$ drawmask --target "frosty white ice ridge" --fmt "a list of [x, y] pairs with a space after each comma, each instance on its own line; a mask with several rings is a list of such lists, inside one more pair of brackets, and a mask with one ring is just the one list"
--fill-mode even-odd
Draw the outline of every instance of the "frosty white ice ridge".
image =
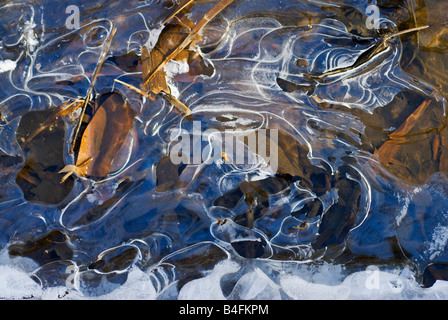
[[[182, 300], [284, 300], [321, 300], [394, 299], [399, 300], [448, 299], [448, 281], [437, 281], [431, 288], [422, 288], [413, 277], [411, 270], [381, 270], [375, 266], [347, 275], [343, 266], [330, 264], [291, 264], [285, 268], [284, 263], [258, 260], [248, 266], [229, 259], [216, 264], [213, 270], [202, 278], [187, 282], [178, 292], [175, 285], [170, 287], [170, 298]], [[19, 257], [10, 259], [5, 249], [0, 254], [0, 299], [31, 299], [54, 300], [62, 299], [83, 300], [91, 299], [120, 300], [152, 300], [163, 298], [163, 293], [157, 292], [151, 280], [150, 272], [141, 270], [135, 266], [130, 269], [125, 283], [119, 286], [104, 283], [104, 294], [93, 296], [86, 293], [81, 285], [80, 290], [62, 286], [44, 288], [30, 278], [31, 270], [37, 266], [31, 259]], [[232, 288], [226, 288], [226, 283], [232, 283]]]
[[[260, 162], [260, 156], [269, 165], [273, 172], [276, 172], [278, 168], [278, 129], [259, 129], [255, 131], [226, 130], [223, 132], [212, 128], [202, 131], [202, 125], [200, 121], [194, 121], [192, 133], [185, 129], [175, 130], [171, 131], [171, 139], [170, 157], [173, 164], [191, 164], [195, 165], [216, 163], [222, 161], [227, 164], [240, 165], [254, 165]], [[202, 142], [206, 142], [204, 146]]]
[[0, 60], [0, 73], [2, 73], [13, 70], [16, 68], [17, 63], [18, 62], [7, 59], [5, 60]]

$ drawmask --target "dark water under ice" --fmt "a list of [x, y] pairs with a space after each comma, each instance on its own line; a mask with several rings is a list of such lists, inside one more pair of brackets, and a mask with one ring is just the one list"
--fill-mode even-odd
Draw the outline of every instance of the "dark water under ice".
[[[179, 99], [191, 108], [191, 116], [185, 116], [160, 97], [153, 102], [113, 80], [118, 79], [139, 87], [142, 78], [141, 45], [154, 46], [161, 31], [161, 24], [180, 3], [173, 1], [71, 1], [79, 8], [80, 28], [68, 29], [65, 1], [3, 1], [0, 7], [0, 173], [0, 245], [10, 258], [28, 257], [33, 261], [27, 271], [33, 280], [44, 287], [64, 286], [95, 297], [125, 284], [130, 270], [140, 269], [148, 275], [159, 298], [175, 298], [185, 284], [205, 276], [222, 261], [233, 261], [243, 267], [220, 278], [223, 297], [238, 298], [236, 291], [249, 280], [237, 282], [254, 263], [275, 283], [278, 275], [298, 264], [311, 266], [326, 263], [343, 267], [346, 275], [373, 265], [386, 268], [409, 268], [420, 285], [429, 286], [446, 276], [448, 229], [446, 103], [446, 35], [442, 13], [446, 5], [435, 0], [376, 1], [382, 30], [369, 29], [369, 0], [298, 1], [236, 0], [205, 27], [198, 45], [210, 72], [204, 76], [184, 73], [182, 63], [169, 63], [170, 86]], [[94, 87], [94, 98], [112, 92], [122, 95], [136, 115], [122, 152], [123, 159], [105, 179], [72, 176], [62, 183], [60, 169], [76, 160], [68, 151], [76, 123], [76, 115], [60, 117], [28, 143], [25, 139], [67, 100], [84, 97], [113, 26], [118, 29]], [[264, 129], [277, 131], [278, 169], [239, 140], [231, 158], [242, 152], [254, 156], [252, 163], [234, 164], [218, 157], [209, 163], [174, 164], [168, 157], [175, 131], [198, 135], [200, 152], [213, 140], [207, 129], [260, 134]], [[217, 2], [197, 1], [188, 8], [188, 18], [197, 22]], [[427, 24], [429, 29], [390, 38], [383, 50], [374, 51], [388, 34]], [[289, 298], [282, 290], [277, 298]]]

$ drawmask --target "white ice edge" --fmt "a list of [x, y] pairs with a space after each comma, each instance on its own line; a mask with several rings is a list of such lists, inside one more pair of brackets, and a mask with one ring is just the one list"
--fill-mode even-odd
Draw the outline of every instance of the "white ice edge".
[[2, 73], [14, 70], [16, 68], [17, 64], [17, 62], [12, 60], [7, 59], [5, 60], [0, 60], [0, 73]]
[[[193, 280], [184, 285], [178, 293], [178, 300], [222, 300], [228, 298], [243, 300], [277, 300], [281, 299], [304, 300], [312, 299], [317, 300], [442, 300], [448, 299], [448, 281], [437, 281], [431, 288], [422, 288], [413, 277], [413, 273], [407, 269], [399, 270], [381, 270], [375, 266], [344, 276], [344, 266], [325, 263], [317, 265], [298, 264], [295, 268], [288, 270], [282, 269], [278, 274], [279, 267], [276, 263], [261, 261], [254, 263], [250, 266], [243, 266], [236, 262], [229, 259], [216, 264], [213, 270], [202, 278]], [[96, 296], [87, 296], [80, 290], [62, 286], [49, 288], [43, 288], [30, 277], [31, 271], [38, 265], [29, 258], [10, 258], [5, 249], [0, 252], [0, 299], [15, 300], [31, 299], [54, 300], [64, 299], [71, 300], [86, 300], [90, 299], [101, 300], [153, 300], [157, 299], [157, 293], [151, 280], [150, 272], [143, 271], [136, 267], [130, 268], [126, 282], [113, 290], [108, 290], [108, 284], [104, 284], [104, 294]], [[220, 285], [221, 279], [227, 275], [237, 274], [241, 273], [231, 293], [224, 293]]]

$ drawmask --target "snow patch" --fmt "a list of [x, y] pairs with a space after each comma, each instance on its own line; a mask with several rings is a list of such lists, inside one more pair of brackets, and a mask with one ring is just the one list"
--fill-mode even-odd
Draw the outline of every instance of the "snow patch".
[[36, 37], [34, 31], [35, 26], [36, 28], [36, 24], [32, 22], [28, 21], [26, 21], [24, 25], [23, 36], [28, 48], [30, 52], [34, 52], [35, 49], [39, 43], [39, 42]]
[[396, 217], [396, 222], [398, 226], [399, 226], [404, 218], [407, 214], [409, 207], [410, 203], [410, 199], [409, 197], [405, 197], [404, 199], [398, 196], [399, 202], [403, 204], [402, 205], [398, 215]]
[[175, 60], [171, 60], [165, 65], [165, 69], [167, 81], [167, 83], [170, 89], [171, 93], [175, 98], [179, 99], [180, 94], [178, 89], [173, 82], [173, 79], [176, 75], [181, 74], [185, 74], [189, 72], [189, 67], [188, 63], [186, 59], [180, 61]]
[[[243, 265], [231, 260], [226, 260], [219, 263], [202, 278], [193, 280], [185, 284], [179, 292], [177, 298], [181, 300], [222, 300], [226, 299], [249, 300], [278, 300], [282, 299], [303, 300], [387, 300], [391, 299], [400, 300], [448, 300], [448, 281], [437, 281], [431, 288], [422, 288], [419, 283], [415, 280], [411, 271], [407, 269], [399, 270], [381, 270], [374, 266], [364, 271], [358, 271], [347, 276], [340, 266], [328, 264], [307, 266], [306, 264], [299, 265], [295, 268], [282, 269], [280, 264], [256, 261], [250, 265]], [[154, 300], [158, 298], [158, 294], [153, 284], [150, 271], [143, 271], [136, 267], [132, 267], [124, 284], [97, 296], [84, 295], [81, 290], [61, 286], [57, 287], [45, 288], [31, 278], [29, 270], [36, 266], [32, 260], [24, 258], [9, 258], [5, 250], [0, 255], [0, 299], [11, 299], [74, 300]], [[224, 290], [225, 283], [235, 283], [230, 289]]]
[[428, 243], [428, 248], [424, 253], [429, 256], [429, 260], [434, 260], [444, 249], [448, 241], [448, 227], [439, 224], [436, 228], [435, 226], [432, 236], [432, 241]]
[[188, 283], [180, 290], [178, 300], [224, 300], [225, 298], [220, 285], [220, 279], [225, 275], [231, 273], [237, 272], [240, 268], [238, 264], [229, 260], [225, 260], [224, 262], [218, 263], [210, 274], [203, 278], [199, 279], [193, 280]]
[[1, 60], [0, 63], [0, 73], [2, 73], [10, 71], [15, 69], [17, 65], [17, 63], [18, 62], [7, 59], [8, 60]]

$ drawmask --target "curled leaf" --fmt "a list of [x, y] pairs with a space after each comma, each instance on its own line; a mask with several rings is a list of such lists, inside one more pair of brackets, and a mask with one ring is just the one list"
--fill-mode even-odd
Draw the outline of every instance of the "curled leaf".
[[73, 174], [75, 174], [83, 178], [86, 174], [87, 168], [90, 163], [92, 160], [92, 158], [90, 158], [78, 166], [74, 165], [67, 165], [61, 170], [57, 173], [68, 173], [61, 179], [61, 183], [65, 182], [65, 180]]

